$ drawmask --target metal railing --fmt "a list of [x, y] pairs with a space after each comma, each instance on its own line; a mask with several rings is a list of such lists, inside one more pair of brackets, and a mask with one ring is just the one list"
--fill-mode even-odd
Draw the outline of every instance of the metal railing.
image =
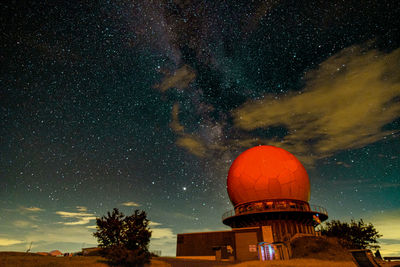
[[324, 207], [316, 205], [310, 205], [310, 207], [312, 211], [327, 215], [328, 215], [328, 213], [326, 209]]
[[309, 205], [309, 208], [307, 207], [295, 205], [273, 205], [269, 206], [261, 205], [248, 205], [245, 210], [241, 210], [237, 208], [226, 212], [222, 215], [222, 220], [224, 220], [229, 217], [231, 217], [237, 215], [249, 214], [263, 212], [281, 212], [285, 211], [308, 212], [314, 212], [322, 214], [328, 215], [327, 211], [324, 207], [315, 205]]

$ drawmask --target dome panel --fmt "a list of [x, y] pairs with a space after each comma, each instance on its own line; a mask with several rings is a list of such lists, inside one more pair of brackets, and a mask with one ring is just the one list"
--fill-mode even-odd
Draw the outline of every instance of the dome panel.
[[276, 178], [270, 178], [268, 181], [268, 189], [270, 193], [276, 195], [280, 195], [282, 190], [280, 180], [279, 180]]
[[228, 193], [231, 200], [234, 205], [242, 203], [267, 199], [295, 199], [305, 201], [309, 201], [310, 189], [310, 185], [308, 175], [305, 169], [295, 156], [283, 149], [271, 146], [257, 146], [245, 151], [236, 158], [229, 171], [227, 182]]

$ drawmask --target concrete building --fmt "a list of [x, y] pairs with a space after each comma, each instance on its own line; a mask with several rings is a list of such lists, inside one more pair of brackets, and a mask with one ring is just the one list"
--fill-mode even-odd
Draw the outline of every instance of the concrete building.
[[259, 259], [263, 260], [280, 259], [286, 259], [290, 257], [290, 240], [297, 236], [316, 235], [315, 226], [328, 218], [327, 212], [324, 208], [309, 204], [310, 192], [310, 183], [306, 170], [296, 157], [283, 149], [271, 146], [258, 146], [247, 150], [237, 157], [230, 168], [227, 180], [227, 190], [234, 209], [225, 213], [222, 217], [222, 222], [233, 230], [215, 232], [178, 234], [177, 241], [177, 257], [205, 259], [237, 260], [239, 261]]

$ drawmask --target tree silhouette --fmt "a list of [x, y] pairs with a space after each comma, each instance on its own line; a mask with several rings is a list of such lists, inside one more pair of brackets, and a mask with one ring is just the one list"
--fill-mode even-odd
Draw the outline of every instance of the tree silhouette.
[[341, 222], [338, 220], [333, 220], [326, 223], [326, 226], [322, 226], [321, 233], [324, 235], [332, 237], [337, 237], [342, 246], [352, 249], [364, 249], [368, 248], [372, 249], [376, 249], [380, 247], [377, 240], [381, 236], [375, 228], [371, 223], [365, 224], [363, 220], [361, 219], [357, 222], [353, 220], [349, 223], [345, 222]]
[[92, 234], [97, 238], [99, 245], [103, 250], [102, 255], [111, 261], [111, 263], [117, 265], [140, 266], [148, 262], [150, 258], [150, 254], [148, 250], [148, 246], [150, 241], [151, 233], [149, 229], [149, 221], [146, 212], [144, 211], [135, 210], [134, 215], [126, 216], [115, 207], [112, 212], [108, 212], [107, 215], [96, 219], [97, 229], [97, 232]]

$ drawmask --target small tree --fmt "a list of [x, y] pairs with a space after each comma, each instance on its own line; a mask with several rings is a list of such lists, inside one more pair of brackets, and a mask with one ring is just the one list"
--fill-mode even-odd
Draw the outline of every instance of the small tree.
[[112, 264], [134, 266], [141, 266], [145, 263], [149, 263], [150, 255], [148, 247], [150, 241], [151, 233], [149, 229], [149, 221], [147, 218], [147, 214], [143, 211], [135, 210], [134, 215], [126, 216], [115, 207], [112, 212], [113, 213], [108, 212], [107, 215], [96, 219], [97, 229], [97, 232], [92, 234], [98, 239], [99, 247], [103, 248], [103, 256], [110, 260]]
[[380, 247], [377, 240], [381, 236], [375, 228], [371, 223], [365, 224], [361, 218], [358, 222], [353, 220], [349, 223], [345, 222], [341, 222], [338, 220], [333, 220], [326, 223], [326, 226], [321, 228], [321, 234], [332, 237], [337, 237], [342, 246], [352, 249], [364, 249], [368, 248], [372, 249], [376, 249]]

